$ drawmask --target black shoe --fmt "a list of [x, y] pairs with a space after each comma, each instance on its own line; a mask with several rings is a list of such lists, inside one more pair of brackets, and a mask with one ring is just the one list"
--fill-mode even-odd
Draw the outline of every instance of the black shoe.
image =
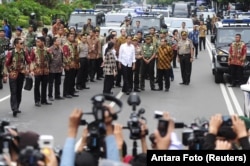
[[189, 85], [188, 81], [186, 84], [185, 82], [185, 85]]
[[186, 83], [184, 82], [178, 84], [182, 85], [186, 85]]
[[37, 107], [41, 107], [41, 104], [38, 102], [36, 102], [35, 105]]
[[121, 87], [119, 88], [123, 87], [119, 84], [117, 84], [116, 87]]
[[79, 95], [73, 94], [70, 96], [75, 97], [79, 97]]
[[13, 117], [16, 117], [18, 113], [18, 111], [13, 111]]
[[90, 81], [91, 82], [95, 82], [92, 78]]
[[162, 91], [164, 89], [162, 88], [159, 88], [155, 90], [159, 91]]
[[103, 80], [101, 78], [97, 78], [97, 80]]
[[236, 84], [232, 84], [227, 87], [236, 87]]
[[70, 95], [64, 95], [65, 98], [72, 98], [72, 96]]
[[40, 104], [44, 105], [52, 105], [52, 103], [46, 102]]
[[74, 93], [79, 93], [79, 91], [75, 90], [74, 89]]
[[78, 90], [82, 90], [84, 89], [80, 86], [77, 86], [76, 89]]
[[49, 101], [54, 101], [53, 97], [49, 97]]
[[134, 92], [142, 92], [138, 89], [134, 89]]
[[160, 89], [152, 88], [150, 89], [153, 91], [158, 91]]
[[20, 110], [15, 111], [18, 113], [22, 113], [22, 111]]
[[64, 98], [60, 96], [54, 98], [57, 100], [64, 100]]
[[170, 77], [172, 78], [169, 80], [174, 81], [174, 77]]
[[90, 89], [90, 87], [83, 87], [83, 89]]
[[165, 89], [165, 92], [168, 92], [169, 90], [170, 89]]

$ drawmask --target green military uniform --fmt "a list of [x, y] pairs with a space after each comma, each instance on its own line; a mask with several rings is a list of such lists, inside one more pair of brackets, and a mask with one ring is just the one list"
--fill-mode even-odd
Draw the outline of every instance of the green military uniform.
[[[8, 48], [10, 43], [10, 40], [8, 38], [4, 37], [2, 38], [0, 38], [0, 89], [4, 88], [3, 87], [2, 81], [3, 77], [4, 62], [5, 60], [5, 52]], [[1, 27], [0, 30], [0, 31], [4, 31]]]
[[[143, 59], [141, 65], [141, 90], [144, 90], [145, 86], [145, 79], [147, 74], [149, 74], [150, 82], [150, 84], [151, 90], [155, 90], [154, 81], [154, 74], [155, 58], [153, 57], [156, 51], [156, 47], [154, 43], [152, 43], [152, 37], [147, 35], [146, 40], [151, 40], [151, 43], [149, 44], [145, 43], [142, 45], [142, 49]], [[150, 60], [150, 62], [148, 63], [145, 62], [148, 60]]]
[[28, 47], [29, 50], [31, 50], [31, 49], [35, 44], [36, 36], [37, 36], [35, 32], [30, 32], [32, 33], [27, 33], [25, 40], [25, 46]]

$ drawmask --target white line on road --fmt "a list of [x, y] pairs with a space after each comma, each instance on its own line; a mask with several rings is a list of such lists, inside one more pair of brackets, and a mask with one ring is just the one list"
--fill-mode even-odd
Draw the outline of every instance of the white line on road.
[[[243, 111], [236, 97], [234, 92], [233, 92], [232, 88], [231, 88], [224, 84], [220, 84], [220, 87], [224, 98], [227, 105], [228, 110], [230, 114], [234, 114], [234, 111], [232, 105], [230, 101], [229, 96], [230, 95], [237, 112], [239, 116], [244, 116]], [[211, 61], [212, 61], [212, 54], [211, 49], [212, 51], [212, 46], [208, 39], [206, 39], [207, 42], [206, 43]], [[228, 89], [229, 95], [227, 93], [226, 89]]]
[[9, 97], [10, 99], [10, 95], [6, 96], [0, 99], [0, 102], [4, 102], [3, 101], [8, 99]]

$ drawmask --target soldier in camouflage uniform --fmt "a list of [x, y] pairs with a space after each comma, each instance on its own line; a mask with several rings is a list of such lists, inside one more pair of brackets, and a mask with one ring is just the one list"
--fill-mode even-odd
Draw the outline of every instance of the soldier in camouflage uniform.
[[28, 32], [26, 36], [25, 37], [25, 44], [26, 48], [30, 51], [32, 50], [33, 46], [35, 46], [36, 42], [36, 38], [37, 36], [33, 29], [33, 27], [31, 24], [28, 29]]
[[5, 56], [5, 52], [8, 48], [10, 43], [10, 41], [6, 36], [5, 38], [5, 33], [4, 29], [1, 28], [0, 31], [0, 89], [4, 88], [3, 87], [3, 72], [4, 66]]

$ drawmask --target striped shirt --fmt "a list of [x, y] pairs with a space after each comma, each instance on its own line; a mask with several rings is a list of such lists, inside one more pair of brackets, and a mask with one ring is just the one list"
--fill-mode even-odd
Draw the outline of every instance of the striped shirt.
[[164, 45], [166, 46], [161, 46], [159, 47], [157, 53], [158, 51], [158, 58], [157, 65], [157, 69], [170, 69], [171, 67], [171, 62], [173, 58], [173, 56], [174, 56], [172, 47], [168, 45]]

